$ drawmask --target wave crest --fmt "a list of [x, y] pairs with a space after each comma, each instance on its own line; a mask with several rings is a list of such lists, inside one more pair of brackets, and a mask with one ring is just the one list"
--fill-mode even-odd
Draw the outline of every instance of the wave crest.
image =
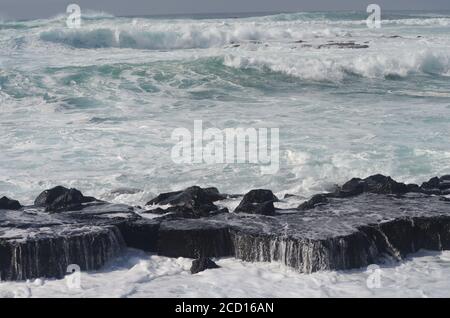
[[231, 55], [226, 55], [223, 61], [225, 66], [242, 69], [257, 69], [263, 71], [279, 72], [284, 74], [305, 80], [324, 81], [340, 81], [352, 76], [358, 76], [366, 78], [394, 78], [398, 77], [402, 78], [416, 74], [426, 74], [433, 75], [450, 76], [450, 55], [445, 52], [433, 52], [428, 50], [412, 54], [408, 52], [394, 56], [383, 54], [374, 54], [342, 59], [337, 58], [303, 57], [294, 59], [282, 58], [267, 58], [247, 57]]

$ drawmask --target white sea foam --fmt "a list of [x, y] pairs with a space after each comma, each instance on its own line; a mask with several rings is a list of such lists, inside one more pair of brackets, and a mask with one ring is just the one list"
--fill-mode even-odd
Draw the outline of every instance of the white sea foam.
[[6, 282], [0, 283], [0, 297], [239, 297], [311, 297], [450, 297], [449, 281], [445, 279], [450, 273], [450, 252], [420, 252], [400, 263], [382, 265], [379, 288], [369, 288], [367, 282], [371, 272], [364, 269], [335, 272], [321, 272], [310, 274], [301, 274], [276, 263], [247, 263], [230, 258], [221, 259], [216, 262], [221, 268], [207, 271], [194, 275], [189, 274], [191, 260], [182, 258], [174, 259], [156, 256], [151, 256], [141, 252], [130, 250], [127, 254], [97, 272], [81, 273], [81, 289], [69, 289], [65, 280], [56, 280], [38, 279], [27, 282], [15, 283]]
[[270, 57], [238, 56], [231, 54], [224, 57], [224, 65], [235, 68], [248, 69], [269, 70], [304, 79], [322, 81], [326, 80], [339, 81], [349, 76], [354, 75], [369, 78], [382, 78], [392, 76], [405, 77], [412, 74], [422, 73], [429, 74], [436, 74], [447, 76], [450, 69], [450, 55], [446, 52], [434, 52], [430, 50], [422, 50], [412, 54], [407, 51], [400, 51], [394, 57], [386, 52], [372, 52], [351, 57], [330, 57], [328, 58], [311, 56], [301, 57], [290, 57], [283, 55], [280, 57]]

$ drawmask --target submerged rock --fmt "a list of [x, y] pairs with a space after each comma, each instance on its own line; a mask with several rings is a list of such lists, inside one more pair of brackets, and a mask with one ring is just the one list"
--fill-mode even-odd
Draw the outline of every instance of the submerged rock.
[[329, 48], [337, 48], [342, 49], [346, 48], [353, 49], [366, 49], [370, 47], [366, 44], [358, 44], [353, 41], [349, 41], [351, 42], [336, 42], [323, 44], [318, 46], [318, 49]]
[[190, 268], [191, 274], [195, 274], [206, 270], [209, 269], [213, 269], [220, 268], [216, 263], [209, 258], [201, 257], [201, 258], [194, 260], [192, 263], [191, 270]]
[[0, 199], [0, 211], [1, 209], [8, 210], [18, 210], [22, 208], [22, 205], [17, 200], [9, 199], [9, 198], [5, 196], [1, 198]]
[[244, 213], [266, 215], [275, 215], [275, 208], [272, 202], [279, 202], [278, 198], [269, 190], [257, 189], [259, 190], [252, 190], [245, 195], [240, 203], [234, 212], [237, 213]]
[[46, 211], [51, 212], [59, 212], [72, 210], [79, 210], [83, 208], [83, 204], [98, 201], [94, 198], [90, 197], [86, 197], [78, 190], [73, 188], [69, 189], [62, 186], [56, 186], [56, 187], [46, 190], [39, 195], [35, 200], [34, 205], [37, 207], [44, 207]]

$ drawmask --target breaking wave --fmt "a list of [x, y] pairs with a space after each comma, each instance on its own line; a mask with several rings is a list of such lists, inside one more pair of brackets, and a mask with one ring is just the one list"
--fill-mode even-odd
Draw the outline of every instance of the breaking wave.
[[67, 45], [76, 48], [126, 48], [156, 50], [166, 50], [221, 47], [236, 42], [250, 42], [285, 39], [295, 39], [299, 37], [298, 31], [286, 30], [265, 30], [263, 26], [248, 25], [232, 26], [184, 25], [177, 28], [168, 29], [158, 28], [148, 28], [151, 30], [145, 30], [137, 28], [133, 29], [124, 29], [98, 28], [90, 30], [86, 30], [82, 29], [69, 31], [61, 29], [46, 31], [40, 34], [40, 38], [45, 41]]
[[383, 54], [359, 55], [353, 58], [348, 58], [342, 59], [327, 57], [303, 57], [295, 59], [277, 58], [264, 58], [246, 57], [231, 55], [225, 56], [224, 61], [225, 66], [241, 69], [257, 69], [263, 71], [268, 70], [274, 72], [279, 72], [284, 74], [306, 80], [325, 81], [339, 81], [351, 76], [355, 76], [367, 78], [404, 78], [411, 75], [421, 74], [447, 76], [450, 76], [450, 55], [447, 53], [437, 53], [428, 50], [414, 54], [401, 54], [394, 56], [385, 55]]

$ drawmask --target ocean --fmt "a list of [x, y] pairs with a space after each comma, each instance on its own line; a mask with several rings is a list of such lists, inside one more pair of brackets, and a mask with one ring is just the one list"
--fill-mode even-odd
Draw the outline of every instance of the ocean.
[[[85, 194], [113, 202], [141, 205], [160, 193], [195, 185], [216, 187], [224, 193], [243, 193], [256, 188], [272, 189], [277, 195], [296, 194], [300, 201], [354, 177], [365, 177], [377, 173], [388, 175], [399, 181], [419, 183], [437, 175], [450, 174], [450, 12], [383, 12], [381, 29], [367, 28], [365, 12], [331, 12], [135, 17], [117, 17], [104, 13], [83, 13], [80, 28], [67, 28], [67, 15], [32, 21], [0, 21], [0, 193], [28, 204], [44, 189], [59, 185], [78, 188]], [[276, 173], [262, 175], [259, 164], [239, 163], [204, 163], [176, 164], [171, 157], [173, 131], [178, 128], [193, 130], [195, 120], [201, 120], [206, 128], [279, 128], [280, 166]], [[229, 292], [223, 291], [226, 296], [240, 295], [232, 284], [247, 270], [254, 279], [241, 286], [242, 296], [259, 289], [255, 287], [263, 280], [278, 282], [264, 296], [293, 296], [333, 296], [357, 294], [372, 296], [363, 283], [360, 289], [354, 287], [364, 280], [364, 271], [320, 273], [307, 276], [275, 269], [273, 264], [249, 264], [225, 258], [222, 262]], [[206, 278], [198, 290], [190, 291], [185, 259], [174, 260], [137, 253], [123, 270], [130, 272], [123, 289], [110, 291], [118, 296], [151, 295], [143, 286], [157, 277], [167, 294], [215, 296], [214, 282], [209, 290]], [[437, 253], [414, 259], [400, 266], [387, 269], [394, 289], [378, 295], [450, 296], [450, 289], [435, 276], [422, 274], [437, 266], [443, 271], [450, 270], [447, 253]], [[31, 293], [53, 296], [63, 282], [38, 280], [30, 283], [2, 283], [7, 296], [9, 286], [32, 284]], [[113, 271], [93, 273], [88, 280], [99, 295], [111, 295], [108, 288], [98, 288], [98, 282], [116, 278]], [[425, 283], [423, 287], [407, 279], [416, 269]], [[170, 287], [166, 282], [183, 285], [184, 289]], [[292, 280], [305, 287], [296, 290]], [[402, 287], [414, 285], [411, 294]], [[324, 287], [316, 287], [316, 281], [324, 281]]]

